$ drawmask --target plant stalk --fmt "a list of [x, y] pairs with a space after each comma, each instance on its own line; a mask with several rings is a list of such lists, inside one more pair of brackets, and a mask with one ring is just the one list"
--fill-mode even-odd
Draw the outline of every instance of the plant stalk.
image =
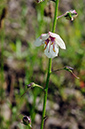
[[[39, 129], [43, 129], [44, 127], [44, 122], [46, 109], [46, 103], [47, 99], [48, 89], [49, 82], [51, 71], [52, 61], [51, 57], [49, 60], [48, 67], [48, 71], [46, 83], [44, 95], [43, 109], [42, 115], [41, 128]], [[53, 34], [55, 31], [57, 19], [58, 7], [59, 0], [56, 0], [55, 5], [55, 12], [53, 24], [52, 30]]]

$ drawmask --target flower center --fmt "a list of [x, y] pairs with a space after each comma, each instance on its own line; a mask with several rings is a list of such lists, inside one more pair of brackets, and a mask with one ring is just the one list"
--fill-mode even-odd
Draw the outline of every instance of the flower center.
[[49, 37], [49, 38], [45, 40], [45, 46], [44, 51], [46, 49], [48, 44], [49, 44], [49, 47], [48, 52], [50, 52], [50, 48], [52, 44], [53, 46], [53, 51], [56, 52], [55, 49], [55, 38], [50, 36]]

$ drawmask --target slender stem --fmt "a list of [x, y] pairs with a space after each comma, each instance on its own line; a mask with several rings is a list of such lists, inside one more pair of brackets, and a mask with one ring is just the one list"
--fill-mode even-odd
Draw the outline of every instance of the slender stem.
[[64, 68], [62, 68], [58, 69], [51, 72], [56, 72], [62, 70], [64, 70]]
[[[39, 129], [43, 129], [44, 125], [44, 121], [46, 108], [46, 104], [48, 91], [48, 86], [51, 72], [52, 61], [51, 57], [49, 60], [48, 67], [48, 71], [46, 83], [44, 95], [43, 109], [42, 115], [41, 128]], [[55, 12], [53, 24], [52, 32], [55, 32], [55, 30], [57, 18], [58, 6], [59, 0], [56, 0], [55, 5], [56, 3], [55, 8]]]
[[43, 90], [45, 89], [41, 86], [37, 84], [34, 84], [33, 87], [37, 87], [43, 89]]
[[51, 68], [52, 60], [50, 57], [48, 65], [48, 71], [46, 83], [45, 91], [44, 98], [43, 109], [42, 118], [41, 125], [41, 129], [43, 129], [44, 123], [45, 114], [46, 106], [47, 97], [48, 89], [49, 80], [51, 72]]
[[66, 15], [66, 11], [65, 13], [57, 17], [57, 19], [58, 19]]
[[56, 3], [55, 8], [55, 12], [53, 24], [52, 32], [56, 32], [55, 31], [57, 20], [58, 8], [58, 6], [59, 0], [56, 0], [55, 5]]

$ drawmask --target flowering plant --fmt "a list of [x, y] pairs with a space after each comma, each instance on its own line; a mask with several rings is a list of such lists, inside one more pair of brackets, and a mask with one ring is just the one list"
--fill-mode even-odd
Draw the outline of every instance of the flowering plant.
[[38, 37], [34, 43], [36, 47], [37, 45], [37, 47], [42, 45], [43, 43], [44, 45], [44, 51], [45, 55], [49, 58], [53, 58], [57, 56], [58, 56], [59, 51], [59, 47], [62, 49], [66, 49], [65, 43], [64, 42], [59, 35], [51, 32], [46, 33], [48, 34], [42, 34], [39, 38]]
[[[46, 104], [48, 92], [49, 81], [51, 73], [56, 71], [63, 70], [69, 71], [71, 73], [76, 77], [74, 73], [73, 72], [73, 68], [72, 68], [68, 66], [64, 67], [65, 68], [58, 69], [54, 71], [53, 72], [51, 68], [52, 64], [52, 58], [56, 57], [57, 55], [58, 57], [59, 50], [59, 46], [62, 49], [66, 49], [65, 43], [64, 42], [60, 36], [57, 34], [53, 32], [55, 32], [56, 24], [56, 23], [58, 19], [59, 18], [63, 16], [67, 18], [67, 19], [74, 20], [74, 19], [77, 15], [76, 11], [74, 10], [67, 11], [67, 12], [62, 15], [57, 17], [58, 10], [58, 6], [59, 0], [51, 0], [55, 2], [55, 12], [53, 24], [52, 32], [49, 31], [48, 33], [41, 34], [41, 36], [36, 39], [34, 43], [35, 46], [38, 47], [42, 45], [44, 45], [44, 53], [49, 59], [48, 66], [48, 70], [47, 75], [46, 84], [44, 88], [43, 87], [39, 85], [34, 83], [30, 83], [28, 86], [28, 88], [32, 88], [36, 86], [37, 87], [41, 88], [44, 92], [43, 105], [42, 117], [41, 124], [41, 128], [39, 129], [43, 129], [44, 125], [44, 121], [46, 117], [45, 115], [46, 109]], [[37, 3], [39, 3], [45, 0], [37, 0]], [[27, 122], [26, 120], [25, 122]]]

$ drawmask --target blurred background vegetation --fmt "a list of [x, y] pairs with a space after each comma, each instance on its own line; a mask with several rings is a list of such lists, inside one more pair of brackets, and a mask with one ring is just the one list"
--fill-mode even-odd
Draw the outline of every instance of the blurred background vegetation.
[[[40, 85], [45, 86], [48, 59], [43, 53], [43, 47], [36, 48], [33, 43], [37, 37], [39, 37], [42, 33], [46, 33], [52, 30], [52, 26], [54, 13], [54, 3], [45, 1], [39, 4], [36, 3], [35, 0], [0, 0], [0, 129], [28, 129], [25, 125], [22, 124], [22, 119], [25, 114], [31, 117], [33, 129], [39, 129], [41, 120], [42, 110], [43, 91], [36, 87], [29, 90], [21, 97], [21, 95], [25, 92], [27, 88], [27, 84], [34, 82]], [[65, 17], [58, 19], [56, 29], [56, 33], [58, 33], [66, 43], [66, 50], [60, 50], [59, 56], [53, 59], [53, 63], [52, 66], [54, 70], [61, 68], [65, 66], [69, 66], [74, 68], [74, 72], [80, 79], [76, 79], [72, 74], [64, 70], [56, 72], [52, 74], [50, 79], [48, 95], [47, 108], [46, 114], [47, 118], [45, 124], [45, 129], [85, 129], [85, 70], [85, 0], [59, 0], [59, 8], [58, 15], [60, 15], [71, 9], [75, 9], [78, 14], [78, 16], [74, 21], [70, 21], [64, 18]]]

